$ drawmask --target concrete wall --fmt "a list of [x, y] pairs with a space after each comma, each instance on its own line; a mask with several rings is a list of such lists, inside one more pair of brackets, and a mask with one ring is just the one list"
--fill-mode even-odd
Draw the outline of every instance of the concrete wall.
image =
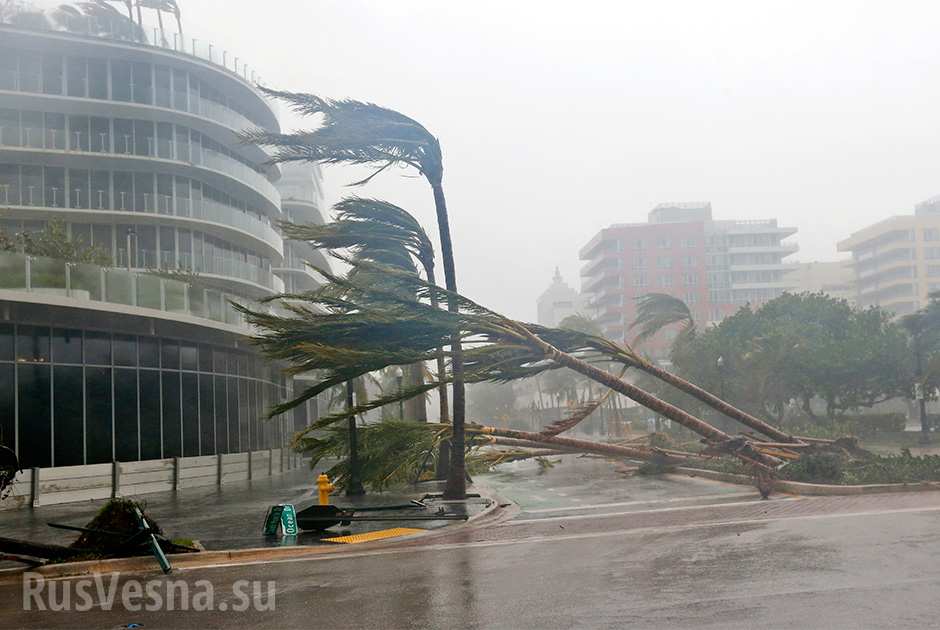
[[149, 493], [172, 491], [178, 489], [222, 485], [228, 483], [272, 476], [300, 467], [302, 463], [299, 455], [287, 449], [269, 449], [255, 452], [102, 464], [22, 470], [14, 483], [11, 494], [0, 502], [0, 510], [119, 497], [130, 497]]

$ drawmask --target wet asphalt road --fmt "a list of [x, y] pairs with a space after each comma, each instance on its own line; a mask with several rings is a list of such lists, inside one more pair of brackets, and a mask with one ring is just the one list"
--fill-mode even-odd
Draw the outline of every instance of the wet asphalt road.
[[486, 527], [460, 529], [428, 541], [375, 550], [351, 547], [350, 554], [317, 559], [187, 571], [173, 575], [195, 589], [198, 580], [212, 581], [216, 609], [222, 601], [230, 608], [240, 601], [231, 586], [242, 579], [276, 582], [275, 611], [131, 612], [123, 609], [77, 613], [23, 612], [20, 587], [0, 587], [0, 627], [115, 628], [138, 622], [145, 628], [577, 628], [926, 628], [940, 624], [940, 492], [855, 497], [777, 498], [761, 503], [750, 489], [691, 479], [625, 479], [606, 461], [566, 457], [563, 462], [539, 476], [533, 464], [520, 464], [482, 481], [520, 504], [520, 511]]

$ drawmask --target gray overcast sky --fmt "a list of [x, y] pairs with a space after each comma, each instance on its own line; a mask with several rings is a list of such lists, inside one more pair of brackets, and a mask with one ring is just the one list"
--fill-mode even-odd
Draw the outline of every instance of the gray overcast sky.
[[[553, 2], [284, 0], [181, 0], [187, 34], [214, 41], [245, 61], [273, 87], [373, 101], [415, 117], [440, 137], [445, 153], [445, 183], [452, 218], [459, 283], [463, 293], [514, 316], [535, 319], [535, 301], [558, 264], [569, 282], [578, 285], [578, 249], [599, 229], [613, 222], [641, 221], [658, 201], [709, 200], [717, 218], [776, 218], [799, 228], [800, 260], [836, 259], [835, 242], [857, 229], [893, 214], [910, 212], [913, 204], [940, 192], [939, 3], [838, 1]], [[400, 172], [384, 175], [359, 193], [383, 197], [412, 210], [436, 236], [430, 192], [423, 183]], [[354, 173], [328, 168], [327, 185], [334, 201]]]

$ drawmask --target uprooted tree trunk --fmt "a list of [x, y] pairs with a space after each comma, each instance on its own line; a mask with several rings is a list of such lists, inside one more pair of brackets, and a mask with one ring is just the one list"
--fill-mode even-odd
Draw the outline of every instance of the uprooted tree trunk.
[[[543, 340], [525, 327], [517, 324], [514, 329], [519, 335], [520, 340], [543, 353], [546, 358], [561, 366], [567, 367], [631, 399], [658, 414], [670, 419], [700, 435], [715, 445], [734, 444], [734, 448], [729, 450], [727, 454], [737, 457], [748, 464], [773, 471], [781, 461], [758, 451], [745, 440], [735, 440], [729, 435], [702, 420], [632, 384], [596, 367], [589, 363], [562, 351]], [[545, 440], [566, 438], [540, 436]], [[508, 434], [507, 437], [521, 437]], [[529, 434], [534, 437], [540, 434]], [[532, 439], [530, 436], [521, 439]]]

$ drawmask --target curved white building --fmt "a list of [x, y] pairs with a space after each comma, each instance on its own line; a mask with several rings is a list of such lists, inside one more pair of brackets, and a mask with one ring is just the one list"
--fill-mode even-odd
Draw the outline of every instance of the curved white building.
[[106, 250], [113, 265], [100, 267], [0, 250], [0, 442], [16, 450], [25, 467], [45, 467], [237, 452], [283, 446], [295, 424], [306, 423], [305, 409], [289, 420], [262, 421], [266, 409], [289, 394], [293, 386], [246, 343], [247, 328], [229, 301], [248, 302], [290, 289], [310, 289], [317, 280], [300, 262], [302, 244], [285, 247], [276, 224], [285, 217], [321, 222], [318, 171], [307, 169], [285, 214], [278, 185], [281, 174], [260, 148], [237, 142], [236, 132], [251, 127], [279, 129], [275, 113], [246, 75], [186, 52], [111, 37], [111, 32], [87, 22], [62, 31], [0, 24], [0, 228], [9, 233], [41, 229], [51, 218], [65, 222], [71, 238]]

